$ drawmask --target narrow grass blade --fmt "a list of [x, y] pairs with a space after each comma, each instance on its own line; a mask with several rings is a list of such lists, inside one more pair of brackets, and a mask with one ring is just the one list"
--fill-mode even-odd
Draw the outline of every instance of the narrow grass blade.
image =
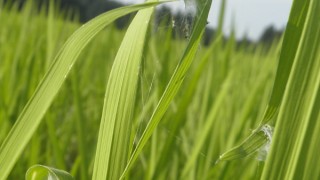
[[124, 169], [128, 159], [129, 152], [132, 121], [132, 115], [134, 108], [137, 87], [139, 75], [139, 68], [141, 63], [144, 44], [150, 19], [153, 12], [153, 8], [139, 11], [130, 25], [127, 31], [119, 49], [113, 65], [111, 71], [108, 82], [104, 101], [104, 105], [100, 127], [94, 167], [93, 178], [94, 180], [107, 179], [118, 179]]
[[26, 175], [26, 180], [65, 180], [72, 180], [74, 179], [68, 172], [57, 169], [54, 168], [41, 165], [35, 165], [31, 167], [30, 167], [27, 172]]
[[309, 1], [299, 1], [295, 0], [292, 6], [291, 13], [288, 21], [282, 46], [278, 66], [277, 72], [272, 92], [270, 100], [264, 116], [260, 124], [261, 125], [265, 124], [274, 119], [276, 116], [282, 101], [285, 89], [286, 89], [287, 83], [292, 67], [300, 41], [304, 23], [305, 23], [306, 17], [308, 10], [309, 5]]
[[217, 47], [218, 41], [215, 41], [215, 42], [211, 44], [203, 58], [202, 58], [200, 63], [192, 76], [192, 79], [189, 81], [188, 86], [184, 91], [183, 97], [184, 97], [180, 103], [179, 101], [178, 107], [178, 111], [174, 116], [175, 122], [174, 120], [171, 124], [171, 132], [168, 137], [161, 153], [161, 157], [159, 162], [157, 165], [157, 171], [161, 171], [162, 169], [166, 167], [167, 160], [171, 154], [171, 149], [175, 139], [176, 134], [178, 134], [179, 130], [183, 127], [187, 118], [186, 119], [187, 110], [188, 112], [188, 107], [192, 101], [193, 96], [198, 86], [197, 85], [202, 74], [203, 74], [205, 67], [209, 66], [208, 64], [210, 57], [214, 51]]
[[37, 89], [21, 113], [18, 119], [3, 143], [0, 149], [0, 180], [4, 179], [7, 177], [19, 156], [27, 144], [40, 123], [42, 118], [52, 102], [73, 65], [80, 53], [93, 37], [106, 26], [118, 18], [132, 12], [159, 4], [158, 2], [152, 2], [143, 4], [125, 7], [110, 11], [97, 17], [85, 24], [72, 35], [64, 45], [56, 57], [53, 63], [41, 82], [39, 84]]
[[191, 38], [185, 51], [180, 62], [177, 67], [158, 104], [151, 117], [147, 126], [143, 133], [141, 138], [138, 143], [136, 148], [131, 156], [126, 168], [121, 177], [123, 179], [141, 152], [143, 148], [151, 136], [164, 114], [168, 108], [172, 100], [177, 93], [192, 62], [194, 58], [198, 48], [203, 32], [205, 26], [207, 22], [207, 19], [211, 4], [212, 0], [203, 0], [198, 2], [198, 15], [196, 19], [196, 23], [192, 33]]
[[211, 130], [214, 123], [217, 118], [216, 118], [219, 111], [219, 106], [220, 108], [227, 94], [230, 90], [229, 90], [233, 74], [234, 73], [230, 72], [224, 82], [217, 96], [217, 98], [211, 108], [203, 126], [203, 130], [200, 134], [197, 139], [198, 139], [193, 148], [192, 149], [190, 156], [184, 166], [181, 176], [183, 179], [187, 178], [188, 173], [192, 167], [195, 163], [198, 156], [201, 152], [201, 149]]
[[[313, 159], [308, 158], [319, 156], [319, 149], [315, 149], [319, 146], [318, 135], [319, 129], [313, 128], [318, 126], [319, 114], [320, 78], [320, 61], [319, 57], [320, 53], [320, 23], [319, 19], [320, 1], [316, 0], [310, 0], [309, 2], [306, 20], [303, 27], [303, 31], [296, 55], [291, 73], [289, 78], [288, 87], [285, 92], [284, 101], [280, 108], [279, 117], [276, 126], [270, 154], [268, 158], [263, 172], [262, 179], [303, 179], [303, 177], [310, 177], [314, 175], [319, 177], [319, 170], [313, 171], [312, 165], [318, 166]], [[298, 2], [306, 2], [303, 0], [295, 0]]]
[[[268, 123], [273, 126], [277, 118], [278, 111], [281, 104], [285, 89], [286, 89], [289, 75], [292, 69], [292, 65], [296, 56], [297, 49], [301, 39], [301, 36], [309, 6], [309, 1], [299, 1], [295, 0], [292, 6], [291, 12], [285, 33], [282, 46], [275, 80], [271, 96], [263, 117], [260, 124], [246, 140], [239, 145], [226, 152], [220, 156], [220, 160], [231, 160], [236, 159], [239, 157], [244, 157], [253, 153], [264, 144], [269, 140], [267, 136], [264, 137], [260, 136], [263, 126]], [[246, 153], [237, 155], [236, 156], [237, 152], [244, 152]], [[249, 147], [252, 149], [245, 149], [245, 147]], [[253, 142], [252, 139], [256, 139]]]

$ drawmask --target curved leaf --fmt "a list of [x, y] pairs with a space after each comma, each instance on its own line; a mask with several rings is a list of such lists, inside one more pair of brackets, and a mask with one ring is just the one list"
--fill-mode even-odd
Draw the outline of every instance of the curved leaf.
[[148, 123], [146, 128], [143, 133], [141, 138], [138, 143], [120, 179], [124, 178], [132, 165], [136, 160], [157, 126], [168, 108], [171, 102], [177, 93], [181, 86], [185, 76], [194, 59], [200, 43], [204, 29], [207, 23], [207, 19], [208, 15], [211, 5], [212, 0], [199, 0], [197, 6], [198, 12], [196, 16], [196, 20], [194, 29], [193, 29], [191, 37], [186, 49], [185, 50], [183, 55], [162, 96]]
[[26, 180], [72, 180], [74, 179], [68, 172], [50, 167], [45, 166], [41, 165], [35, 165], [28, 169], [28, 170], [26, 174]]
[[[271, 146], [270, 154], [263, 170], [262, 179], [319, 179], [320, 175], [319, 166], [319, 135], [320, 79], [320, 23], [319, 19], [320, 1], [316, 0], [308, 0], [309, 4], [306, 12], [306, 19], [302, 27], [303, 31], [296, 55], [288, 83], [288, 87], [285, 92], [284, 99], [279, 112], [279, 118], [276, 124], [274, 136], [274, 140]], [[295, 3], [305, 3], [305, 0], [295, 0]]]
[[144, 44], [150, 19], [153, 12], [153, 8], [149, 8], [138, 12], [129, 27], [118, 51], [109, 76], [104, 100], [104, 104], [100, 126], [93, 174], [93, 178], [98, 180], [103, 179], [119, 179], [120, 176], [125, 167], [128, 158], [130, 146], [131, 145], [130, 140], [132, 121], [132, 114], [134, 107], [139, 74], [139, 68], [141, 63]]
[[151, 2], [137, 5], [124, 7], [107, 12], [95, 18], [82, 26], [70, 37], [61, 49], [57, 56], [42, 80], [39, 84], [35, 92], [21, 113], [13, 127], [7, 136], [0, 149], [0, 179], [5, 179], [10, 172], [21, 153], [29, 141], [39, 125], [43, 116], [51, 104], [70, 71], [77, 58], [83, 49], [95, 35], [105, 27], [116, 19], [132, 12], [159, 4], [159, 2]]
[[[239, 145], [226, 152], [220, 156], [219, 160], [231, 160], [246, 156], [258, 150], [261, 146], [267, 142], [268, 138], [267, 136], [261, 136], [263, 133], [261, 129], [264, 125], [268, 123], [272, 125], [275, 124], [276, 120], [288, 81], [289, 75], [292, 70], [292, 65], [297, 52], [298, 46], [301, 40], [301, 36], [306, 18], [309, 6], [309, 1], [301, 1], [295, 0], [292, 6], [291, 12], [285, 33], [282, 46], [276, 75], [271, 96], [263, 117], [261, 121], [259, 126], [254, 130], [252, 134]], [[247, 149], [250, 147], [252, 149]]]

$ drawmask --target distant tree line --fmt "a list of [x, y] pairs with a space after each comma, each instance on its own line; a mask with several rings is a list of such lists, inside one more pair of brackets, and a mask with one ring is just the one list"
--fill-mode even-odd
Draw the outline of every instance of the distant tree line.
[[[56, 4], [58, 4], [60, 9], [64, 11], [70, 10], [79, 16], [79, 20], [83, 23], [104, 12], [121, 7], [126, 5], [116, 1], [106, 0], [54, 0]], [[181, 11], [173, 13], [169, 7], [163, 6], [160, 8], [158, 8], [155, 14], [155, 29], [159, 26], [172, 26], [173, 30], [172, 37], [175, 38], [189, 38], [193, 23], [192, 17], [187, 14]], [[281, 30], [276, 29], [273, 25], [269, 25], [264, 31], [257, 42], [253, 42], [245, 35], [244, 37], [237, 41], [237, 46], [255, 46], [258, 44], [263, 44], [268, 47], [275, 41], [279, 40], [283, 32], [283, 29]], [[204, 33], [203, 45], [209, 45], [212, 41], [216, 35], [216, 30], [210, 27], [207, 27]], [[134, 13], [121, 18], [116, 21], [116, 26], [121, 29], [127, 27]], [[38, 4], [38, 7], [47, 7], [50, 0], [32, 0]], [[20, 8], [28, 0], [4, 0], [4, 3], [18, 3]], [[224, 41], [228, 41], [227, 37], [223, 37]]]
[[[157, 9], [155, 17], [155, 26], [162, 26], [166, 25], [168, 26], [173, 23], [174, 23], [173, 27], [174, 31], [173, 36], [175, 38], [183, 38], [189, 35], [188, 34], [187, 30], [190, 30], [190, 26], [194, 25], [191, 23], [190, 17], [186, 16], [185, 12], [181, 12], [181, 11], [173, 13], [170, 8], [166, 6], [162, 6], [161, 8]], [[237, 40], [237, 47], [244, 46], [255, 46], [258, 44], [264, 44], [267, 48], [271, 46], [274, 41], [279, 41], [285, 29], [277, 29], [271, 24], [265, 28], [257, 42], [253, 41], [245, 34], [242, 38]], [[217, 30], [211, 27], [206, 27], [204, 34], [204, 39], [203, 41], [204, 45], [209, 45], [214, 38], [217, 34]], [[224, 42], [228, 41], [228, 37], [222, 36]]]
[[[63, 11], [70, 11], [73, 13], [70, 13], [79, 17], [79, 21], [83, 23], [88, 21], [93, 18], [102, 13], [110, 10], [124, 6], [125, 5], [119, 2], [106, 0], [53, 0], [58, 7]], [[129, 22], [130, 18], [133, 15], [128, 15], [126, 16], [118, 19], [116, 22], [117, 27], [121, 29], [125, 27]], [[25, 3], [26, 2], [30, 0], [4, 0], [4, 4], [18, 4], [18, 8], [22, 8]], [[53, 1], [51, 0], [33, 0], [38, 6], [39, 9], [44, 7], [48, 7], [50, 1]]]

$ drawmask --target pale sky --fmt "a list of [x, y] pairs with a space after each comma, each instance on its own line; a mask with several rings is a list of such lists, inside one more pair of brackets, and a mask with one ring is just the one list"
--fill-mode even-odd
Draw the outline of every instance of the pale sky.
[[[259, 38], [264, 28], [271, 24], [274, 24], [276, 28], [283, 28], [285, 25], [288, 19], [292, 2], [292, 0], [227, 0], [226, 9], [225, 19], [224, 32], [228, 35], [232, 26], [232, 19], [234, 18], [235, 25], [236, 29], [236, 34], [238, 38], [242, 37], [246, 32], [250, 38], [255, 40]], [[218, 22], [218, 17], [221, 0], [213, 0], [213, 3], [210, 12], [208, 20], [210, 26], [216, 27]], [[179, 0], [179, 2], [168, 3], [166, 4], [174, 9], [184, 9], [184, 4], [182, 0]], [[120, 1], [130, 3], [140, 3], [145, 1], [143, 0], [118, 0]]]

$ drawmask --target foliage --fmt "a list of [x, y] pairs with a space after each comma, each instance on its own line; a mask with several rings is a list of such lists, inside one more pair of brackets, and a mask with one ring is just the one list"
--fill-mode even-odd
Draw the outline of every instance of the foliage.
[[[5, 179], [9, 172], [8, 179], [21, 179], [27, 171], [27, 178], [34, 172], [70, 174], [76, 179], [117, 179], [121, 178], [138, 179], [318, 179], [320, 172], [317, 154], [319, 147], [319, 93], [320, 83], [319, 24], [317, 16], [320, 6], [317, 0], [295, 0], [282, 44], [273, 43], [268, 51], [259, 46], [250, 51], [238, 47], [233, 33], [227, 41], [223, 40], [222, 32], [218, 31], [214, 41], [208, 47], [200, 45], [211, 1], [200, 0], [192, 20], [184, 17], [191, 27], [190, 36], [182, 39], [172, 39], [174, 29], [170, 26], [153, 26], [148, 24], [153, 9], [140, 11], [126, 31], [119, 30], [112, 24], [103, 29], [109, 23], [121, 15], [157, 4], [153, 3], [122, 8], [107, 13], [83, 26], [65, 19], [69, 12], [61, 15], [54, 4], [50, 4], [48, 11], [44, 8], [36, 12], [30, 0], [20, 11], [18, 6], [8, 6], [0, 3], [0, 143], [0, 179]], [[223, 26], [223, 6], [221, 6], [219, 29]], [[255, 129], [245, 143], [241, 144], [251, 132]], [[219, 156], [230, 149], [223, 157]], [[236, 159], [232, 161], [215, 161]]]

